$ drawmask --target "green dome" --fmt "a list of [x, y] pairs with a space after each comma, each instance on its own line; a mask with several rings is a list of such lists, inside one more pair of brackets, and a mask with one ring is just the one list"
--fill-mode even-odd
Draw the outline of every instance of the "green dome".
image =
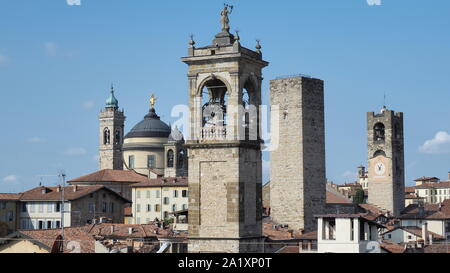
[[111, 90], [110, 95], [106, 101], [106, 107], [118, 108], [118, 101], [115, 97], [114, 95], [114, 91], [113, 86], [111, 86]]

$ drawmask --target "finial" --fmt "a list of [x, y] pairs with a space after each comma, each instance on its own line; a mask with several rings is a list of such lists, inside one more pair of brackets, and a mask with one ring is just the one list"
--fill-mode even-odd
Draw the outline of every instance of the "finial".
[[258, 39], [256, 39], [256, 43], [257, 43], [255, 47], [257, 52], [260, 53], [261, 53], [261, 48], [262, 48], [260, 44], [260, 40]]
[[192, 48], [195, 44], [195, 42], [193, 38], [194, 38], [194, 35], [192, 34], [190, 34], [190, 39], [189, 44]]
[[241, 40], [240, 39], [239, 33], [240, 31], [241, 30], [237, 29], [234, 31], [236, 32], [235, 39], [237, 41]]
[[114, 87], [112, 82], [111, 84], [111, 93], [115, 92], [114, 91]]
[[[220, 20], [222, 27], [222, 32], [226, 32], [229, 33], [230, 26], [229, 23], [229, 19], [228, 15], [232, 13], [233, 9], [233, 6], [228, 4], [224, 3], [224, 7], [222, 11], [221, 12], [221, 20]], [[229, 8], [231, 9], [228, 9]]]
[[150, 98], [150, 105], [151, 109], [154, 109], [155, 104], [157, 99], [154, 95], [153, 93]]

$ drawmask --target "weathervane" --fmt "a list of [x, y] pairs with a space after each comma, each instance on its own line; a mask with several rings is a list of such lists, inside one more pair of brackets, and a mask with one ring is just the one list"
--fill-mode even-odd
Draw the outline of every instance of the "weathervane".
[[222, 11], [221, 12], [221, 17], [222, 31], [225, 32], [229, 32], [230, 28], [228, 15], [232, 13], [233, 9], [233, 6], [228, 4], [224, 3], [224, 7]]

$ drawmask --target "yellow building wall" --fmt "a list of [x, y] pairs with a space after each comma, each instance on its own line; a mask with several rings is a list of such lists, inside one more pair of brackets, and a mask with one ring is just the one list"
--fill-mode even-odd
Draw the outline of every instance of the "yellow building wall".
[[0, 245], [0, 253], [49, 253], [51, 252], [34, 244], [29, 241], [25, 240], [21, 240], [19, 241], [9, 241], [11, 242], [5, 245]]

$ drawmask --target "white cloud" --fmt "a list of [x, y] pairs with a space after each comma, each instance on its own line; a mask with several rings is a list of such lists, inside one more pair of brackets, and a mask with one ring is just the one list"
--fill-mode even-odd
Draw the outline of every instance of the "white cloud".
[[380, 0], [366, 0], [368, 5], [373, 6], [380, 6], [382, 3], [382, 1]]
[[91, 100], [87, 101], [85, 101], [82, 105], [83, 109], [87, 110], [91, 110], [95, 105], [95, 102]]
[[86, 155], [87, 153], [86, 149], [79, 147], [73, 147], [75, 148], [70, 148], [65, 151], [64, 153], [65, 155], [74, 156], [79, 156]]
[[7, 56], [0, 54], [0, 66], [3, 66], [8, 64], [9, 62], [9, 58]]
[[423, 145], [419, 147], [419, 151], [422, 153], [429, 154], [439, 154], [450, 153], [450, 134], [444, 131], [439, 131], [441, 132], [436, 133], [435, 137], [432, 139], [426, 141]]
[[30, 143], [40, 143], [45, 142], [45, 139], [38, 137], [34, 137], [26, 139], [27, 142]]
[[80, 6], [81, 4], [81, 0], [66, 0], [66, 3], [71, 6]]
[[18, 179], [19, 178], [15, 175], [9, 175], [7, 176], [2, 179], [4, 181], [2, 182], [11, 183], [16, 182]]
[[55, 56], [58, 52], [59, 50], [59, 46], [56, 44], [52, 42], [48, 42], [44, 45], [46, 53], [46, 54], [51, 56]]
[[358, 174], [357, 172], [347, 171], [343, 173], [342, 176], [343, 177], [348, 180], [355, 181], [357, 178]]

